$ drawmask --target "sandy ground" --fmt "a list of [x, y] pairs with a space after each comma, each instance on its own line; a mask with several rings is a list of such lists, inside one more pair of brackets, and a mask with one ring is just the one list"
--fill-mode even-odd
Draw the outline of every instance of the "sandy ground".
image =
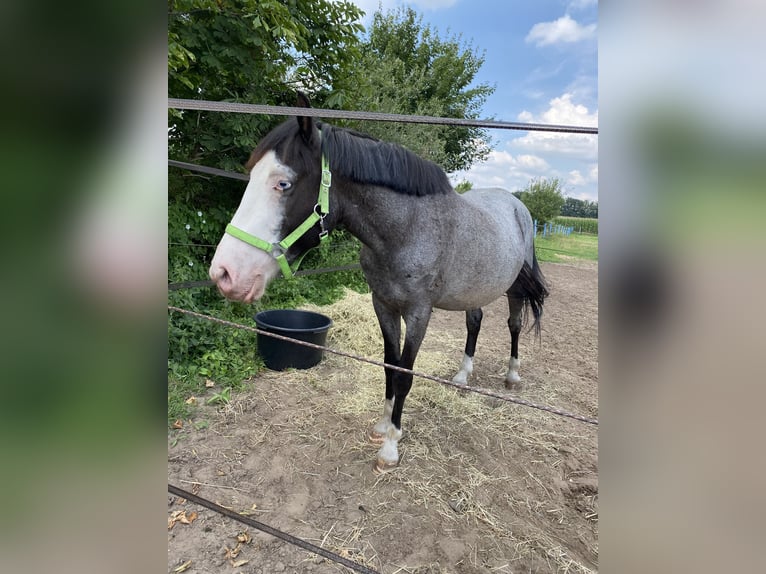
[[[319, 366], [304, 371], [266, 372], [254, 379], [225, 406], [200, 405], [193, 419], [169, 434], [168, 481], [384, 573], [466, 573], [589, 572], [598, 570], [598, 451], [596, 427], [521, 406], [456, 391], [418, 378], [405, 404], [399, 468], [381, 477], [371, 471], [377, 448], [365, 441], [365, 433], [381, 414], [384, 387], [382, 369], [328, 354]], [[552, 290], [546, 303], [541, 343], [530, 333], [522, 334], [520, 352], [523, 387], [516, 395], [592, 417], [598, 417], [598, 290], [596, 262], [573, 261], [566, 264], [541, 264]], [[169, 494], [168, 572], [208, 573], [343, 572], [347, 569]], [[329, 346], [382, 359], [382, 345], [369, 298], [351, 293], [346, 299], [321, 310], [336, 322], [328, 338]], [[486, 307], [471, 384], [502, 391], [510, 350], [505, 299]], [[461, 362], [465, 332], [463, 313], [435, 312], [415, 368], [451, 379]]]

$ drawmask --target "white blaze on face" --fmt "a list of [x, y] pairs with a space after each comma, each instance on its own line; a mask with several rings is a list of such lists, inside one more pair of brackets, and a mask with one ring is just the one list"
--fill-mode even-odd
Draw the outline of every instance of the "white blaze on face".
[[[282, 239], [279, 235], [284, 217], [284, 207], [281, 201], [283, 183], [292, 184], [296, 175], [289, 167], [279, 162], [274, 151], [268, 151], [251, 170], [250, 179], [241, 202], [231, 222], [236, 227], [269, 243], [275, 243]], [[227, 299], [250, 303], [261, 298], [268, 284], [279, 272], [279, 267], [272, 255], [225, 233], [218, 246], [209, 271], [210, 276]]]

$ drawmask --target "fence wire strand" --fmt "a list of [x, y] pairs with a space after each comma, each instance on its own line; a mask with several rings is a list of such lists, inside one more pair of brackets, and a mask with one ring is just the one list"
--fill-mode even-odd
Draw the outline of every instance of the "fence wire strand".
[[250, 177], [246, 174], [224, 170], [217, 168], [175, 160], [169, 159], [167, 164], [170, 166], [197, 172], [234, 179], [245, 181], [249, 181]]
[[569, 412], [559, 408], [539, 404], [505, 394], [497, 393], [487, 388], [464, 385], [425, 373], [419, 372], [354, 354], [324, 346], [295, 339], [249, 326], [169, 305], [169, 310], [227, 326], [252, 332], [284, 341], [349, 358], [377, 366], [413, 375], [464, 391], [476, 393], [503, 401], [517, 404], [569, 418], [585, 423], [598, 426], [598, 420], [593, 418]]
[[598, 134], [598, 127], [544, 124], [456, 118], [451, 118], [417, 115], [410, 115], [376, 112], [339, 110], [253, 104], [172, 98], [168, 98], [168, 107], [175, 109], [221, 112], [291, 116], [305, 116], [338, 119], [349, 119], [381, 121], [484, 128], [583, 134]]
[[168, 483], [168, 492], [211, 510], [242, 523], [260, 530], [289, 543], [343, 565], [355, 571], [365, 574], [379, 574], [378, 572], [358, 563], [352, 561], [337, 554], [281, 531], [263, 523], [222, 506]]

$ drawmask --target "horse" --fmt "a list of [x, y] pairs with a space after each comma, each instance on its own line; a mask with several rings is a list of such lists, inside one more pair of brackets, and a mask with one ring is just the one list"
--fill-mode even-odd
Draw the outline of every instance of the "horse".
[[[520, 385], [518, 344], [525, 313], [531, 309], [537, 336], [548, 287], [535, 255], [533, 221], [525, 205], [510, 192], [500, 188], [472, 189], [461, 195], [454, 190], [445, 172], [437, 164], [421, 158], [404, 147], [301, 115], [280, 124], [261, 139], [245, 165], [251, 175], [240, 204], [217, 247], [208, 272], [223, 297], [248, 304], [262, 297], [270, 281], [281, 273], [289, 278], [304, 254], [324, 240], [332, 230], [341, 226], [361, 241], [360, 263], [372, 294], [372, 302], [384, 340], [384, 362], [410, 370], [413, 366], [434, 308], [465, 312], [467, 334], [462, 363], [452, 381], [466, 386], [473, 370], [473, 359], [482, 319], [482, 307], [503, 296], [508, 297], [511, 355], [504, 383], [508, 389]], [[412, 375], [386, 368], [383, 417], [367, 432], [367, 438], [379, 447], [373, 470], [377, 473], [389, 472], [399, 464], [398, 442], [402, 436], [401, 418], [405, 401], [412, 384]], [[311, 107], [306, 95], [298, 94], [298, 107]], [[401, 320], [406, 326], [403, 349], [401, 345]]]

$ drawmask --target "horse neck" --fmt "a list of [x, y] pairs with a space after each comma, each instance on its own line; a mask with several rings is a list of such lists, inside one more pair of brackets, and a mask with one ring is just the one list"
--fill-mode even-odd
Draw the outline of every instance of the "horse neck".
[[383, 254], [391, 251], [392, 247], [400, 247], [413, 242], [440, 242], [445, 231], [453, 228], [460, 213], [459, 198], [458, 194], [451, 194], [424, 196], [415, 196], [399, 193], [387, 188], [344, 181], [339, 181], [336, 191], [336, 180], [333, 180], [333, 192], [337, 206], [337, 220], [333, 220], [333, 225], [341, 225], [372, 251]]
[[386, 188], [343, 181], [336, 185], [333, 181], [333, 192], [337, 206], [337, 216], [336, 225], [341, 225], [370, 249], [377, 251], [389, 248], [393, 238], [406, 236], [418, 206], [417, 202], [418, 198], [404, 195]]

